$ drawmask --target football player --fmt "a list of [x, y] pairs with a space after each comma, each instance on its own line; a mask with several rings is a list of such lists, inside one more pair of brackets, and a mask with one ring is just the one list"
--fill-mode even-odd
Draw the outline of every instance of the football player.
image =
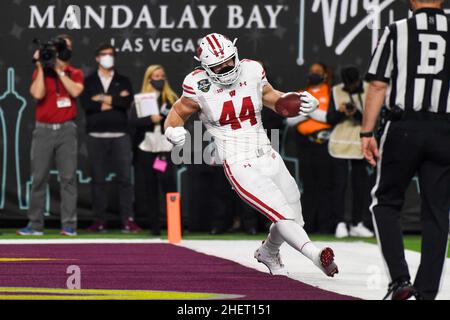
[[[184, 145], [186, 132], [183, 126], [186, 120], [195, 112], [199, 112], [199, 116], [214, 139], [219, 157], [222, 161], [225, 173], [232, 187], [243, 200], [266, 216], [272, 223], [268, 237], [256, 251], [254, 255], [257, 261], [266, 265], [272, 275], [288, 275], [282, 262], [279, 251], [281, 245], [286, 242], [307, 257], [328, 276], [333, 277], [338, 271], [334, 258], [333, 250], [327, 247], [320, 249], [313, 244], [305, 231], [299, 189], [294, 178], [290, 174], [279, 154], [273, 149], [261, 122], [261, 109], [265, 106], [275, 111], [275, 105], [283, 93], [274, 89], [268, 82], [265, 71], [258, 62], [246, 59], [239, 60], [236, 39], [232, 41], [220, 34], [215, 33], [205, 36], [201, 41], [195, 59], [201, 63], [202, 68], [194, 71], [186, 76], [183, 85], [183, 96], [173, 105], [165, 123], [165, 137], [176, 146]], [[306, 115], [314, 111], [318, 106], [318, 100], [308, 93], [304, 92], [299, 95], [299, 115]]]

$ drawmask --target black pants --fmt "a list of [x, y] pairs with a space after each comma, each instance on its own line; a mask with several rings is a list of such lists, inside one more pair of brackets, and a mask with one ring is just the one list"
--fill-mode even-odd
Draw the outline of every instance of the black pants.
[[[161, 212], [166, 212], [165, 207], [166, 209], [165, 199], [166, 193], [173, 192], [177, 192], [176, 188], [175, 169], [170, 157], [170, 153], [157, 153], [145, 152], [137, 148], [136, 154], [135, 181], [142, 181], [136, 184], [137, 189], [136, 193], [141, 195], [137, 210], [141, 212], [145, 210], [150, 221], [150, 226], [153, 232], [157, 232], [160, 231], [162, 218], [161, 216]], [[167, 167], [165, 172], [158, 171], [152, 168], [157, 157], [167, 162]]]
[[368, 207], [370, 193], [369, 186], [369, 180], [368, 165], [365, 160], [357, 160], [333, 159], [334, 169], [334, 182], [333, 199], [334, 209], [336, 216], [336, 223], [345, 222], [345, 201], [349, 170], [349, 164], [351, 165], [352, 201], [352, 224], [355, 225], [363, 221], [363, 215], [369, 213], [369, 205]]
[[107, 183], [106, 179], [111, 170], [117, 175], [115, 179], [118, 185], [119, 211], [122, 221], [130, 217], [134, 216], [132, 205], [133, 205], [133, 189], [131, 181], [131, 165], [132, 155], [130, 137], [126, 135], [119, 138], [96, 138], [89, 135], [87, 139], [87, 145], [91, 167], [92, 183], [92, 199], [94, 215], [97, 220], [106, 221], [107, 197]]
[[305, 225], [305, 230], [310, 233], [316, 232], [325, 233], [330, 233], [334, 231], [334, 220], [331, 211], [331, 202], [333, 183], [333, 160], [328, 151], [328, 143], [320, 144], [312, 142], [306, 137], [295, 133], [295, 137], [297, 144], [297, 151], [299, 162], [299, 171], [303, 189], [301, 200]]
[[441, 120], [405, 120], [389, 123], [386, 128], [380, 144], [381, 162], [377, 169], [377, 180], [374, 190], [372, 208], [378, 232], [379, 239], [384, 257], [387, 263], [392, 280], [404, 279], [409, 280], [410, 276], [404, 254], [404, 250], [400, 220], [400, 215], [404, 200], [405, 192], [416, 172], [419, 176], [422, 205], [421, 210], [422, 238], [421, 261], [414, 284], [426, 299], [434, 299], [438, 291], [448, 242], [450, 202], [450, 120]]

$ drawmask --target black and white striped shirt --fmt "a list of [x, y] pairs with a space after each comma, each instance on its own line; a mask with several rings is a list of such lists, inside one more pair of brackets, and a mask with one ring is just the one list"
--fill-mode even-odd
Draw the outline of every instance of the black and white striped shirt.
[[450, 113], [450, 35], [450, 24], [443, 10], [426, 8], [419, 10], [410, 18], [398, 21], [387, 27], [372, 58], [366, 78], [367, 81], [379, 80], [390, 84], [386, 99], [386, 106], [391, 109], [395, 106], [407, 111], [426, 111], [436, 113]]

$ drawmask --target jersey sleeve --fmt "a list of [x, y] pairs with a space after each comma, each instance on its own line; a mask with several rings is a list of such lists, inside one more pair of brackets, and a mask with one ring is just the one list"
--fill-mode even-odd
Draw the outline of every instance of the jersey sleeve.
[[381, 38], [377, 47], [372, 57], [369, 67], [368, 71], [365, 78], [368, 81], [372, 81], [376, 80], [385, 82], [389, 84], [392, 73], [393, 67], [392, 36], [392, 33], [390, 27], [386, 27], [385, 31]]
[[198, 95], [197, 94], [195, 88], [195, 84], [194, 77], [192, 74], [188, 74], [190, 75], [186, 76], [183, 82], [182, 86], [183, 92], [182, 96], [190, 99], [198, 103], [199, 103]]
[[269, 84], [269, 82], [267, 78], [266, 70], [261, 66], [262, 71], [261, 76], [262, 85], [264, 88], [264, 86]]
[[256, 61], [252, 61], [253, 64], [255, 69], [258, 76], [261, 81], [262, 87], [269, 84], [267, 77], [266, 71], [265, 70], [261, 63], [260, 63]]

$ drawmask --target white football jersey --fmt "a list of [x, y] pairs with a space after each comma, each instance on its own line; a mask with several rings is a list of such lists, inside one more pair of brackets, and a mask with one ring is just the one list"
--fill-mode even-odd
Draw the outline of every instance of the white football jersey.
[[225, 87], [211, 82], [205, 70], [196, 70], [187, 75], [183, 83], [183, 96], [197, 102], [201, 107], [200, 118], [209, 132], [214, 138], [219, 158], [223, 161], [227, 159], [227, 163], [255, 158], [261, 150], [269, 148], [271, 144], [266, 133], [263, 128], [261, 113], [263, 107], [262, 100], [263, 87], [268, 84], [264, 69], [258, 62], [246, 59], [242, 59], [241, 64], [241, 73], [238, 79], [233, 85]]

